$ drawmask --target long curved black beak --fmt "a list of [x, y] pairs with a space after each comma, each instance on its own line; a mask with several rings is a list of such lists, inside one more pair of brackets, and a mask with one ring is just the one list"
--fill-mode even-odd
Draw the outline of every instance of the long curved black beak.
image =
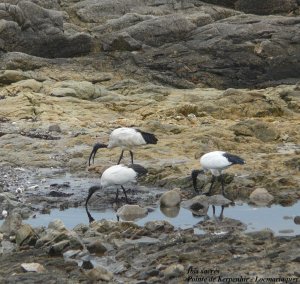
[[107, 148], [107, 145], [105, 144], [100, 143], [96, 143], [93, 147], [93, 149], [89, 157], [89, 167], [91, 164], [91, 158], [94, 165], [94, 159], [96, 154], [98, 150], [98, 149], [103, 148]]
[[85, 207], [86, 211], [87, 214], [89, 219], [89, 223], [94, 222], [92, 221], [96, 221], [95, 220], [91, 215], [88, 209], [88, 202], [91, 197], [96, 191], [102, 189], [98, 186], [94, 186], [89, 189], [89, 193], [85, 203]]
[[95, 220], [90, 213], [87, 206], [86, 207], [86, 212], [88, 216], [89, 220], [89, 223], [92, 223], [94, 220], [95, 222]]
[[193, 185], [194, 189], [198, 194], [199, 192], [199, 190], [197, 188], [197, 178], [199, 174], [203, 174], [205, 172], [202, 170], [193, 170], [191, 174]]

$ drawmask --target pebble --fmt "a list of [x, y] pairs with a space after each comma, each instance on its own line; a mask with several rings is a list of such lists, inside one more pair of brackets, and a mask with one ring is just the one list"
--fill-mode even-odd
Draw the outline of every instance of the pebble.
[[179, 264], [173, 264], [171, 265], [164, 270], [164, 275], [168, 278], [172, 278], [181, 276], [184, 272], [184, 268], [183, 265]]
[[45, 271], [45, 270], [44, 266], [38, 263], [22, 263], [21, 266], [24, 270], [26, 272], [34, 272], [41, 273]]
[[106, 281], [108, 282], [112, 280], [113, 276], [113, 274], [105, 268], [101, 266], [88, 270], [88, 272], [86, 272], [87, 277], [92, 281], [99, 281], [101, 280]]
[[294, 219], [294, 223], [298, 225], [300, 225], [300, 216], [296, 216]]

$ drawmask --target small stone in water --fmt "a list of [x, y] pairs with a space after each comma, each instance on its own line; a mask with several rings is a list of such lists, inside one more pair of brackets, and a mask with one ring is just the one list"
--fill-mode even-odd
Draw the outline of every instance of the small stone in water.
[[294, 219], [294, 223], [298, 225], [300, 225], [300, 216], [296, 216]]
[[82, 268], [87, 270], [95, 268], [94, 267], [94, 266], [90, 260], [83, 260], [82, 267], [81, 265]]

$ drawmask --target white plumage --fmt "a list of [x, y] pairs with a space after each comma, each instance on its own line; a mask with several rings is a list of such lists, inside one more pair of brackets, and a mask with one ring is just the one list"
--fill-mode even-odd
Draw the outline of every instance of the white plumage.
[[3, 210], [2, 213], [2, 217], [5, 218], [9, 215], [8, 214], [7, 210]]
[[198, 174], [202, 173], [209, 170], [212, 174], [212, 179], [210, 188], [207, 194], [210, 194], [211, 191], [216, 178], [220, 176], [221, 180], [222, 188], [222, 192], [224, 196], [224, 181], [222, 173], [223, 173], [223, 170], [235, 164], [244, 164], [245, 162], [243, 159], [235, 155], [222, 151], [214, 151], [204, 154], [200, 159], [200, 165], [202, 166], [203, 170], [193, 170], [192, 173], [192, 177], [194, 188], [197, 192], [197, 178]]
[[90, 222], [94, 220], [90, 214], [87, 207], [88, 202], [91, 197], [95, 192], [104, 188], [112, 187], [113, 186], [117, 186], [116, 201], [118, 200], [119, 189], [118, 187], [119, 185], [122, 189], [126, 199], [126, 203], [128, 201], [125, 188], [122, 186], [131, 183], [136, 183], [138, 177], [146, 174], [147, 170], [140, 165], [136, 164], [132, 164], [128, 166], [122, 165], [115, 165], [110, 167], [104, 171], [100, 179], [100, 186], [93, 186], [89, 189], [89, 193], [85, 203], [86, 209]]
[[154, 134], [149, 133], [133, 128], [126, 127], [122, 127], [116, 129], [112, 131], [110, 135], [108, 144], [96, 143], [94, 146], [89, 158], [89, 166], [91, 163], [91, 158], [94, 162], [95, 155], [99, 148], [107, 148], [112, 149], [110, 148], [120, 147], [122, 150], [118, 163], [119, 164], [123, 157], [124, 151], [127, 150], [130, 152], [132, 165], [133, 163], [133, 154], [132, 149], [135, 147], [144, 145], [149, 144], [157, 144], [157, 139]]
[[122, 165], [115, 165], [110, 167], [104, 171], [101, 177], [100, 182], [101, 187], [103, 188], [116, 185], [123, 185], [129, 183], [134, 183], [136, 182], [137, 174], [133, 169], [128, 167], [121, 164]]
[[227, 153], [223, 151], [215, 151], [204, 154], [200, 159], [200, 164], [204, 170], [210, 170], [213, 175], [217, 176], [221, 175], [223, 170], [232, 165], [233, 163], [228, 160], [228, 158], [223, 155]]
[[147, 144], [142, 135], [141, 132], [140, 132], [133, 128], [122, 127], [120, 128], [114, 129], [110, 135], [109, 142], [107, 148], [121, 147], [122, 149], [126, 150], [130, 150], [136, 146], [139, 146]]

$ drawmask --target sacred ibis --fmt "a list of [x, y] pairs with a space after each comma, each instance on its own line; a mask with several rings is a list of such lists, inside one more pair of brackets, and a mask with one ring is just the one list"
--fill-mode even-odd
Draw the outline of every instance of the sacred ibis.
[[200, 163], [203, 169], [201, 170], [193, 170], [191, 175], [192, 177], [194, 189], [198, 192], [197, 187], [197, 176], [211, 170], [212, 176], [211, 184], [209, 190], [205, 195], [210, 195], [213, 185], [216, 179], [220, 176], [222, 188], [222, 194], [225, 195], [224, 185], [223, 170], [233, 165], [238, 164], [242, 165], [246, 162], [241, 158], [235, 155], [222, 151], [214, 151], [204, 154], [200, 159]]
[[128, 201], [125, 189], [123, 185], [131, 183], [136, 183], [138, 177], [142, 176], [147, 174], [147, 170], [140, 165], [136, 164], [132, 164], [127, 166], [121, 164], [119, 165], [115, 165], [110, 167], [104, 171], [100, 179], [100, 186], [92, 186], [89, 190], [88, 196], [85, 205], [87, 214], [91, 223], [94, 219], [90, 214], [88, 210], [88, 202], [91, 197], [96, 191], [113, 186], [117, 186], [116, 201], [118, 200], [119, 190], [118, 185], [122, 188], [127, 203]]
[[8, 215], [8, 211], [7, 210], [3, 210], [1, 215], [3, 215], [1, 216], [5, 219]]
[[119, 164], [123, 157], [124, 151], [127, 150], [130, 152], [132, 165], [133, 163], [133, 154], [132, 150], [134, 147], [149, 144], [157, 144], [158, 139], [156, 138], [154, 134], [149, 133], [142, 131], [138, 129], [126, 127], [122, 127], [116, 129], [112, 131], [110, 135], [108, 144], [98, 143], [95, 144], [89, 158], [89, 166], [91, 163], [91, 158], [94, 164], [94, 159], [97, 151], [101, 148], [109, 148], [109, 149], [117, 147], [121, 147], [122, 151], [117, 164]]

